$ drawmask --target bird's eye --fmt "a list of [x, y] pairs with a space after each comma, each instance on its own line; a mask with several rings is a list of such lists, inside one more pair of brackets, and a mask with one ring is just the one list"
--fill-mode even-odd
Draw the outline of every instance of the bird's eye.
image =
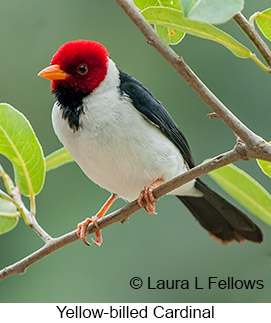
[[86, 64], [81, 64], [77, 67], [77, 71], [80, 75], [84, 75], [87, 74], [88, 70], [88, 68]]

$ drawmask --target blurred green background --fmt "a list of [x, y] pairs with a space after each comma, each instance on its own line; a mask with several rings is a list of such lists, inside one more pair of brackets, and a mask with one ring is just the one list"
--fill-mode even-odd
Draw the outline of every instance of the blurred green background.
[[[0, 302], [271, 302], [271, 228], [254, 217], [250, 217], [264, 230], [265, 240], [260, 246], [249, 242], [223, 246], [212, 240], [177, 199], [169, 196], [161, 199], [157, 206], [159, 216], [149, 215], [143, 211], [132, 216], [127, 223], [113, 225], [103, 231], [104, 241], [102, 247], [86, 247], [80, 240], [48, 256], [29, 268], [24, 275], [14, 275], [0, 282]], [[88, 0], [23, 0], [0, 0], [0, 37], [1, 41], [0, 60], [0, 101], [9, 103], [25, 114], [30, 121], [47, 155], [61, 146], [53, 131], [51, 123], [51, 108], [54, 101], [50, 91], [49, 82], [37, 77], [37, 73], [48, 65], [52, 56], [62, 43], [80, 38], [96, 40], [104, 44], [119, 67], [141, 81], [162, 101], [187, 136], [197, 163], [232, 148], [236, 138], [227, 127], [218, 119], [209, 120], [206, 116], [210, 110], [154, 49], [146, 44], [146, 40], [114, 1]], [[270, 139], [271, 98], [270, 77], [250, 60], [238, 59], [222, 46], [208, 41], [186, 36], [182, 43], [174, 48], [222, 101], [242, 120], [251, 128], [266, 139]], [[74, 163], [48, 173], [43, 191], [37, 198], [37, 220], [54, 237], [75, 229], [77, 223], [87, 216], [94, 215], [109, 194], [90, 181]], [[205, 284], [209, 276], [216, 276], [223, 280], [232, 275], [235, 279], [264, 279], [264, 290], [222, 290], [215, 288], [211, 290], [147, 290], [146, 280], [149, 275], [153, 281], [160, 279], [186, 279], [192, 282], [196, 275]], [[0, 268], [6, 267], [42, 246], [40, 239], [21, 221], [14, 230], [0, 237]], [[254, 161], [237, 163], [270, 190], [270, 181], [261, 172]], [[243, 13], [248, 17], [256, 11], [270, 7], [270, 0], [247, 0]], [[248, 39], [234, 22], [230, 21], [221, 27], [254, 50]], [[140, 276], [145, 283], [141, 289], [133, 290], [128, 283], [133, 276]], [[1, 156], [0, 160], [6, 169], [13, 172], [9, 162]], [[112, 210], [124, 205], [124, 201], [117, 201]], [[206, 176], [204, 180], [215, 188], [214, 183]], [[226, 196], [218, 187], [219, 192]]]

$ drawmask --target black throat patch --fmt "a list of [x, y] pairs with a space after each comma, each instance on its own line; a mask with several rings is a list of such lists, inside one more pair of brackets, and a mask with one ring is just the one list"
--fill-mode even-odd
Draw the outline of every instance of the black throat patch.
[[55, 97], [56, 101], [59, 105], [61, 110], [62, 110], [62, 116], [65, 121], [66, 119], [69, 125], [69, 126], [74, 132], [79, 130], [80, 124], [80, 117], [81, 113], [84, 113], [83, 104], [82, 100], [91, 93], [87, 93], [75, 92], [73, 89], [69, 88], [62, 87], [58, 87], [52, 91]]

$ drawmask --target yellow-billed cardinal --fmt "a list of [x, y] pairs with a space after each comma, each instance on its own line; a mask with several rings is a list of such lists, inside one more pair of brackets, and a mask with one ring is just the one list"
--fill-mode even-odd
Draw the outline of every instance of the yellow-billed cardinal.
[[[152, 193], [152, 189], [195, 166], [189, 146], [184, 136], [169, 114], [162, 105], [146, 87], [135, 79], [117, 68], [104, 46], [97, 42], [86, 40], [77, 40], [65, 44], [61, 46], [51, 60], [51, 64], [40, 72], [39, 76], [52, 80], [52, 91], [56, 100], [52, 113], [52, 120], [54, 129], [58, 137], [70, 154], [90, 179], [105, 189], [111, 192], [111, 196], [94, 218], [88, 218], [78, 225], [77, 235], [86, 243], [86, 227], [91, 221], [97, 226], [97, 219], [103, 216], [118, 196], [130, 201], [137, 198], [138, 205], [145, 208], [147, 212], [155, 214], [155, 200]], [[217, 240], [223, 243], [229, 243], [234, 240], [241, 242], [246, 239], [255, 242], [262, 242], [263, 236], [261, 231], [246, 215], [210, 189], [201, 181], [197, 179], [190, 182], [170, 193], [176, 195], [185, 205], [202, 226]], [[101, 231], [97, 231], [95, 243], [99, 246], [102, 242]]]

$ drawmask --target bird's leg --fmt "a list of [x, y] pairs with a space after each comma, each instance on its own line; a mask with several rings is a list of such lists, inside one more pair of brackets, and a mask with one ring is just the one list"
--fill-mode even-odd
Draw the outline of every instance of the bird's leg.
[[[148, 186], [144, 186], [144, 188], [141, 192], [137, 200], [138, 205], [142, 208], [144, 207], [147, 212], [153, 214], [157, 214], [155, 211], [155, 206], [156, 200], [153, 195], [153, 189], [154, 189], [159, 186], [163, 183], [163, 180], [159, 178], [150, 185]], [[144, 202], [145, 200], [146, 204]]]
[[[92, 218], [87, 218], [82, 222], [78, 224], [77, 233], [78, 237], [87, 245], [91, 245], [86, 241], [86, 231], [88, 224], [93, 223], [99, 229], [98, 225], [97, 220], [103, 217], [117, 198], [117, 194], [112, 194], [110, 197], [104, 204], [95, 216], [92, 216]], [[101, 230], [95, 231], [96, 239], [97, 240], [91, 239], [93, 243], [97, 246], [99, 246], [102, 244], [103, 240], [101, 232]]]

